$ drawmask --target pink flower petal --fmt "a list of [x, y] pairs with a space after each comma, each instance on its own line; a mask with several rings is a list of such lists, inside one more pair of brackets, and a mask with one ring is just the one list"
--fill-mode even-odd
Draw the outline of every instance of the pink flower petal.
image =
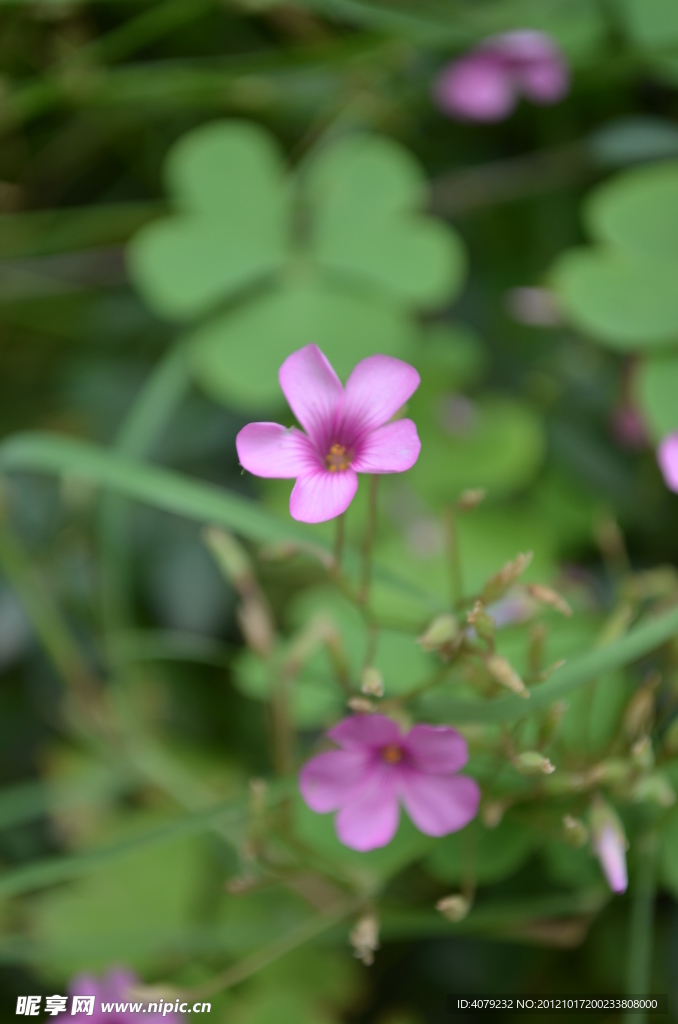
[[317, 469], [321, 464], [308, 438], [300, 431], [295, 428], [286, 428], [276, 423], [261, 422], [247, 424], [236, 436], [236, 446], [240, 463], [246, 470], [260, 477], [277, 478], [294, 478]]
[[461, 829], [473, 819], [477, 812], [480, 799], [480, 790], [478, 784], [472, 779], [466, 776], [441, 776], [431, 775], [405, 768], [399, 774], [399, 792], [408, 815], [419, 830], [427, 835], [441, 836]]
[[370, 771], [369, 754], [363, 750], [338, 750], [322, 753], [313, 758], [302, 768], [299, 779], [299, 786], [303, 799], [312, 810], [318, 813], [325, 813], [337, 810], [357, 797], [364, 786], [364, 781]]
[[666, 484], [669, 489], [678, 493], [678, 432], [674, 432], [663, 439], [659, 445], [657, 452], [657, 459]]
[[364, 852], [387, 845], [393, 838], [397, 830], [399, 819], [399, 807], [393, 784], [394, 776], [392, 772], [380, 771], [372, 780], [359, 798], [341, 809], [335, 818], [335, 827], [339, 840], [345, 845], [353, 849]]
[[109, 1001], [122, 1001], [128, 998], [131, 989], [138, 984], [139, 980], [134, 974], [127, 970], [119, 968], [114, 968], [107, 973], [101, 980], [101, 987], [100, 998]]
[[351, 469], [332, 473], [324, 469], [311, 474], [305, 474], [299, 477], [292, 491], [290, 502], [290, 514], [294, 519], [309, 523], [318, 523], [332, 519], [344, 512], [354, 497], [358, 486], [357, 474]]
[[408, 763], [421, 772], [437, 775], [446, 775], [456, 772], [468, 762], [468, 750], [466, 739], [455, 730], [445, 726], [415, 725], [406, 736], [405, 745], [408, 755]]
[[444, 69], [434, 86], [434, 95], [442, 110], [462, 119], [491, 122], [502, 120], [510, 114], [517, 104], [510, 72], [504, 65], [503, 61], [491, 53], [473, 53]]
[[535, 103], [547, 105], [558, 102], [567, 94], [569, 83], [569, 75], [566, 66], [557, 56], [548, 61], [544, 60], [526, 66], [516, 73], [522, 93]]
[[414, 422], [409, 419], [402, 419], [375, 429], [368, 434], [360, 447], [359, 452], [352, 465], [354, 471], [369, 473], [382, 473], [403, 472], [411, 468], [417, 460], [421, 445]]
[[343, 389], [340, 381], [330, 363], [316, 345], [310, 344], [290, 355], [284, 362], [279, 371], [280, 385], [294, 414], [309, 435], [314, 444], [321, 448], [329, 442], [336, 425], [343, 396]]
[[420, 378], [414, 367], [396, 358], [383, 355], [373, 355], [359, 362], [351, 373], [346, 384], [342, 423], [347, 433], [372, 430], [383, 425], [401, 408], [419, 386]]
[[504, 59], [516, 63], [543, 62], [561, 59], [559, 49], [551, 36], [541, 31], [528, 29], [508, 32], [488, 37], [481, 43], [480, 52], [491, 53]]
[[392, 720], [384, 716], [376, 714], [374, 715], [356, 715], [342, 720], [328, 731], [327, 736], [336, 743], [347, 750], [363, 750], [367, 748], [376, 749], [384, 746], [401, 744], [405, 741], [403, 735], [398, 725]]

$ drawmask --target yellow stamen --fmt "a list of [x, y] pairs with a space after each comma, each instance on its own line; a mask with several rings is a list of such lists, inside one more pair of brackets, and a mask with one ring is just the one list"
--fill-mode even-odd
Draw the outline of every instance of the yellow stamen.
[[381, 753], [384, 761], [390, 764], [397, 764], [402, 760], [403, 754], [402, 749], [396, 745], [388, 745], [382, 749]]
[[351, 460], [347, 453], [346, 447], [336, 443], [331, 446], [329, 453], [325, 456], [325, 462], [327, 469], [331, 472], [344, 471], [349, 468]]

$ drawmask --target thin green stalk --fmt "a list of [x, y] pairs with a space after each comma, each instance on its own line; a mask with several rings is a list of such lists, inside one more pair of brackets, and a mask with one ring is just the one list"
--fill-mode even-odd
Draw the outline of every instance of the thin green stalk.
[[375, 474], [370, 476], [368, 516], [363, 546], [362, 579], [358, 597], [359, 603], [364, 605], [368, 604], [372, 573], [372, 560], [373, 548], [376, 530], [378, 507], [378, 490], [379, 476]]
[[199, 985], [179, 992], [179, 997], [190, 1001], [210, 997], [235, 986], [290, 952], [308, 942], [332, 927], [344, 918], [360, 909], [364, 901], [364, 896], [355, 899], [342, 902], [328, 913], [314, 916], [302, 923], [285, 935]]
[[342, 559], [345, 537], [345, 513], [343, 513], [336, 518], [335, 542], [334, 542], [332, 574], [338, 578], [341, 574]]
[[93, 675], [72, 636], [69, 628], [52, 601], [29, 559], [9, 527], [4, 514], [0, 514], [0, 569], [19, 599], [38, 637], [58, 675], [66, 686], [83, 703], [91, 707], [93, 700], [98, 700], [100, 691]]
[[[632, 893], [626, 972], [626, 988], [628, 996], [646, 996], [650, 994], [654, 931], [656, 888], [657, 854], [657, 835], [652, 831], [644, 835], [637, 843], [638, 861], [638, 868]], [[635, 1024], [646, 1024], [648, 1017], [647, 1011], [626, 1011], [625, 1020], [631, 1021]]]
[[452, 609], [456, 608], [463, 595], [463, 587], [462, 572], [455, 509], [453, 505], [449, 505], [445, 511], [445, 533], [449, 580], [450, 596], [450, 602]]
[[[116, 638], [120, 637], [132, 627], [130, 612], [132, 583], [129, 546], [130, 508], [127, 499], [117, 495], [105, 495], [102, 499], [99, 528], [102, 587], [102, 611], [109, 668], [114, 676], [124, 673], [129, 666], [129, 660], [118, 652]], [[179, 344], [168, 352], [155, 368], [133, 405], [120, 430], [114, 447], [124, 454], [142, 458], [150, 453], [159, 436], [177, 410], [187, 391], [189, 380], [185, 364], [183, 346]]]

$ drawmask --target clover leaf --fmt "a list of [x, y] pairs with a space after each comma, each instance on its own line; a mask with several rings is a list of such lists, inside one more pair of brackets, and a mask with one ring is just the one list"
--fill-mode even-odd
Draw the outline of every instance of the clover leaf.
[[452, 228], [419, 212], [426, 199], [426, 178], [416, 163], [397, 143], [368, 135], [334, 140], [306, 159], [299, 174], [287, 173], [276, 143], [264, 129], [244, 122], [226, 121], [205, 126], [180, 139], [168, 157], [165, 176], [174, 212], [142, 229], [129, 248], [129, 273], [148, 305], [163, 318], [194, 323], [189, 337], [193, 375], [213, 397], [239, 407], [261, 407], [280, 400], [276, 369], [291, 351], [313, 341], [321, 347], [340, 374], [346, 374], [354, 363], [375, 351], [407, 358], [417, 334], [416, 311], [436, 306], [453, 298], [463, 282], [465, 267], [464, 248]]
[[573, 322], [612, 348], [623, 351], [674, 343], [678, 335], [678, 162], [670, 162], [632, 170], [596, 190], [586, 206], [585, 218], [590, 231], [600, 245], [568, 252], [556, 263], [553, 278], [563, 308]]
[[167, 187], [178, 213], [150, 224], [135, 237], [128, 252], [131, 276], [152, 310], [170, 319], [186, 320], [201, 314], [259, 278], [280, 269], [288, 255], [291, 206], [282, 161], [271, 138], [255, 125], [236, 123], [207, 125], [182, 138], [171, 152], [165, 168]]

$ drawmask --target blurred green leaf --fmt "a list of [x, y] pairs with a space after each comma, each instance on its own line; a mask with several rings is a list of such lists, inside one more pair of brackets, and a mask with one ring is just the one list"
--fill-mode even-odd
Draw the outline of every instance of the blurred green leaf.
[[625, 351], [652, 345], [673, 343], [678, 336], [678, 267], [654, 262], [619, 250], [595, 251], [580, 249], [563, 254], [553, 270], [553, 282], [565, 311], [575, 325], [615, 349]]
[[443, 223], [415, 213], [415, 209], [422, 206], [426, 195], [426, 183], [422, 172], [408, 153], [393, 142], [381, 138], [360, 137], [339, 140], [320, 152], [312, 162], [304, 180], [314, 209], [311, 251], [321, 267], [357, 280], [364, 280], [408, 302], [425, 306], [435, 305], [451, 298], [457, 293], [463, 280], [465, 265], [464, 251], [456, 233]]
[[[113, 959], [135, 967], [145, 962], [161, 934], [175, 932], [188, 923], [198, 893], [204, 858], [200, 843], [194, 839], [177, 842], [162, 848], [144, 846], [144, 839], [148, 834], [149, 821], [125, 823], [116, 833], [131, 834], [121, 842], [137, 847], [134, 860], [106, 861], [106, 870], [79, 879], [75, 884], [35, 897], [32, 907], [32, 931], [35, 939], [52, 950], [52, 958], [64, 969], [103, 968]], [[96, 935], [106, 934], [108, 948], [103, 957], [96, 952]], [[75, 956], [67, 950], [70, 945], [81, 948]], [[88, 938], [95, 942], [87, 953]]]
[[639, 364], [634, 379], [634, 391], [645, 421], [656, 441], [678, 429], [678, 351], [669, 354], [646, 357]]
[[128, 252], [131, 276], [149, 305], [161, 315], [182, 320], [203, 312], [236, 291], [282, 267], [287, 254], [290, 210], [283, 167], [270, 135], [258, 126], [244, 122], [219, 122], [199, 128], [182, 138], [169, 154], [166, 167], [167, 184], [180, 213], [145, 227], [134, 239]]
[[[670, 162], [630, 171], [595, 190], [586, 205], [585, 219], [592, 236], [603, 242], [628, 250], [646, 258], [655, 259], [659, 262], [678, 261], [678, 162]], [[678, 146], [678, 130], [676, 130], [676, 141]]]
[[527, 859], [537, 843], [538, 838], [532, 830], [517, 822], [504, 819], [495, 829], [488, 829], [477, 819], [460, 831], [441, 838], [427, 856], [425, 866], [437, 881], [458, 885], [470, 878], [480, 885], [500, 881], [514, 873]]
[[678, 9], [672, 0], [617, 0], [631, 36], [640, 44], [651, 48], [665, 48], [678, 41]]
[[465, 489], [485, 488], [496, 497], [522, 488], [534, 477], [542, 462], [545, 451], [545, 438], [540, 418], [526, 403], [510, 398], [495, 396], [485, 396], [477, 401], [451, 393], [438, 395], [433, 401], [426, 387], [410, 401], [410, 410], [417, 423], [426, 457], [419, 460], [409, 475], [413, 485], [432, 502], [449, 502]]
[[278, 380], [278, 368], [290, 353], [311, 342], [319, 346], [342, 378], [346, 378], [355, 364], [368, 355], [378, 353], [406, 357], [416, 335], [414, 326], [402, 309], [368, 293], [341, 287], [326, 281], [312, 279], [306, 282], [291, 282], [207, 323], [191, 334], [189, 342], [192, 347], [191, 361], [195, 375], [208, 394], [232, 407], [249, 409], [281, 404], [283, 399]]

